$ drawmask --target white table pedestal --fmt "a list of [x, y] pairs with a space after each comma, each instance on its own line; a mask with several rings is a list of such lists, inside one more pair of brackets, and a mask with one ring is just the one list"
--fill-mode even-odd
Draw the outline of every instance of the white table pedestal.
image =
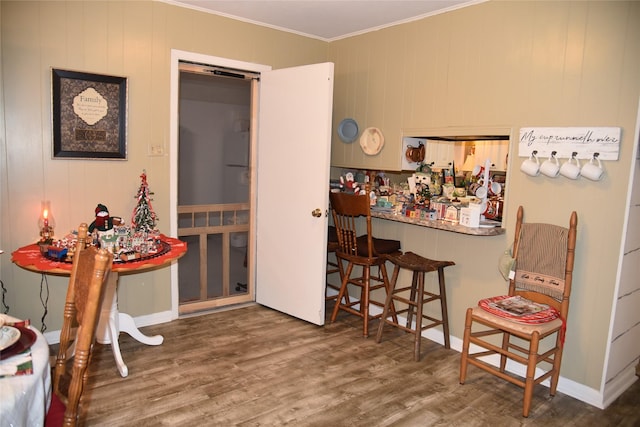
[[137, 327], [133, 319], [130, 315], [119, 312], [117, 291], [118, 281], [118, 273], [114, 271], [110, 271], [108, 279], [103, 302], [96, 333], [96, 340], [102, 344], [111, 344], [113, 354], [119, 372], [122, 377], [128, 377], [128, 369], [122, 358], [118, 340], [120, 332], [125, 332], [138, 341], [147, 345], [161, 345], [164, 339], [162, 335], [148, 336], [143, 334]]

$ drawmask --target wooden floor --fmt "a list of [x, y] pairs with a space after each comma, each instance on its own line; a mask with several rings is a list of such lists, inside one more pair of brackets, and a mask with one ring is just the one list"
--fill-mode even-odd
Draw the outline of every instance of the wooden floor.
[[387, 326], [382, 344], [375, 344], [375, 337], [361, 338], [361, 325], [354, 316], [342, 313], [335, 323], [319, 327], [257, 305], [185, 319], [142, 329], [147, 334], [162, 333], [165, 338], [164, 344], [157, 347], [142, 345], [125, 334], [121, 336], [122, 355], [129, 368], [129, 376], [123, 379], [117, 374], [109, 345], [97, 345], [86, 394], [86, 425], [103, 426], [361, 426], [640, 426], [640, 380], [604, 412], [560, 393], [550, 399], [547, 387], [540, 386], [535, 389], [530, 418], [521, 418], [522, 392], [519, 388], [470, 367], [466, 385], [458, 384], [459, 353], [423, 339], [421, 362], [413, 362], [412, 336]]

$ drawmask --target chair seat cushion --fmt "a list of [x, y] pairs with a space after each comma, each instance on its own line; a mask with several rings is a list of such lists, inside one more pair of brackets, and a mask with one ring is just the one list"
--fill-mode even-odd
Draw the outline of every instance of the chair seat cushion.
[[66, 410], [66, 406], [55, 393], [52, 393], [52, 397], [51, 402], [49, 409], [46, 414], [45, 419], [45, 427], [58, 427], [63, 425], [64, 418], [64, 414]]
[[485, 310], [479, 306], [473, 308], [472, 313], [473, 317], [479, 320], [483, 320], [499, 327], [513, 331], [516, 331], [523, 335], [530, 336], [537, 330], [541, 337], [556, 331], [561, 331], [562, 334], [564, 329], [564, 322], [559, 318], [545, 323], [531, 324], [518, 323], [503, 317], [497, 316]]
[[[478, 304], [481, 308], [499, 317], [502, 317], [519, 323], [530, 324], [546, 323], [560, 317], [558, 312], [555, 308], [533, 302], [525, 299], [519, 296], [502, 295], [480, 300]], [[507, 307], [511, 307], [512, 312], [506, 311]]]
[[[400, 251], [401, 247], [401, 243], [397, 240], [381, 239], [373, 237], [373, 241], [374, 249], [378, 254], [389, 254]], [[367, 257], [368, 255], [368, 250], [367, 235], [362, 235], [357, 238], [358, 256]]]

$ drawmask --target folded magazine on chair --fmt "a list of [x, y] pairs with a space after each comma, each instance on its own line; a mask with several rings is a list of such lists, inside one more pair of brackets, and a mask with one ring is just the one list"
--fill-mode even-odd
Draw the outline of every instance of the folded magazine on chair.
[[506, 298], [490, 302], [489, 305], [499, 310], [515, 316], [524, 316], [534, 314], [549, 309], [548, 305], [536, 303], [521, 296], [512, 296]]

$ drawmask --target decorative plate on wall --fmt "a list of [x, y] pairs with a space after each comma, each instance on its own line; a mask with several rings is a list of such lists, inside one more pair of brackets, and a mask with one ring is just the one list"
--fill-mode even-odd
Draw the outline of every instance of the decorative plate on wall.
[[350, 143], [356, 140], [359, 132], [359, 128], [357, 122], [353, 119], [347, 118], [342, 120], [338, 127], [338, 134], [341, 140], [346, 143]]
[[364, 153], [368, 155], [375, 155], [379, 153], [382, 149], [384, 145], [384, 137], [381, 131], [377, 128], [373, 127], [370, 127], [364, 130], [360, 138], [360, 145]]

